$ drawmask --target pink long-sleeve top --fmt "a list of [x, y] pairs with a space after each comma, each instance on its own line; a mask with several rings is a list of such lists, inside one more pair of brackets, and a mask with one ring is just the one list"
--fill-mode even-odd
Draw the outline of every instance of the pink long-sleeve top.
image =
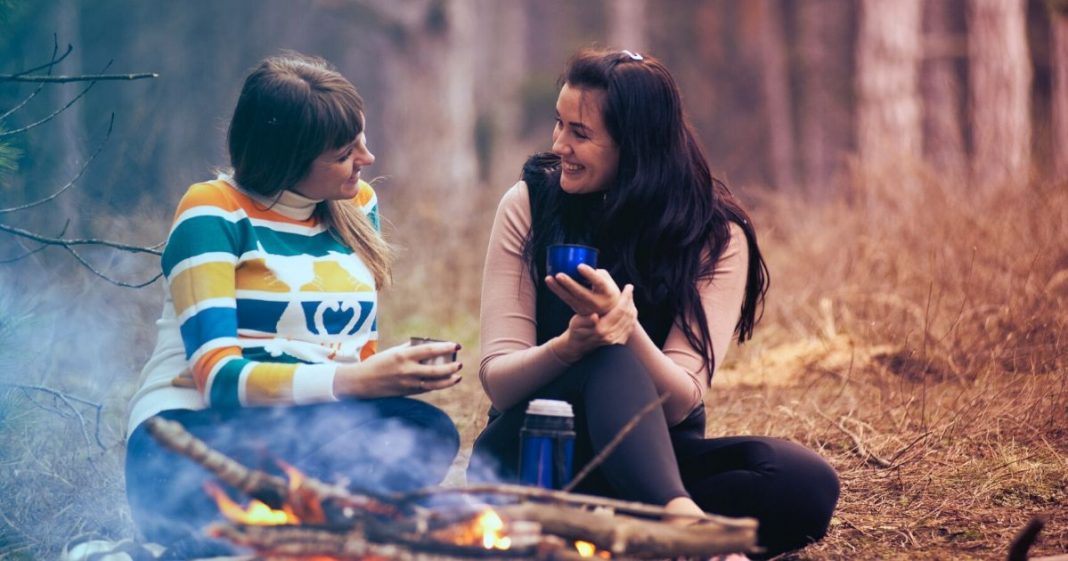
[[[491, 233], [484, 270], [481, 304], [481, 342], [480, 381], [495, 408], [503, 410], [511, 407], [540, 387], [550, 382], [570, 365], [553, 350], [554, 339], [538, 346], [536, 339], [536, 289], [523, 258], [523, 245], [531, 226], [531, 212], [527, 185], [520, 181], [506, 192], [499, 205]], [[665, 417], [671, 425], [682, 421], [702, 400], [713, 373], [708, 371], [698, 350], [692, 347], [677, 323], [670, 330], [663, 347], [659, 348], [639, 324], [626, 343], [647, 369], [660, 394], [671, 393], [664, 406]], [[735, 224], [731, 224], [731, 238], [711, 277], [699, 280], [698, 289], [710, 330], [716, 369], [725, 356], [741, 311], [747, 274], [748, 250], [743, 231]]]

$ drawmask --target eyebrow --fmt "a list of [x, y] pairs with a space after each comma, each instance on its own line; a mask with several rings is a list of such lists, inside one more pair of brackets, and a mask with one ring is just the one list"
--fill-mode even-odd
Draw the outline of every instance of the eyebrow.
[[[567, 121], [568, 126], [575, 127], [582, 129], [586, 131], [592, 130], [589, 126], [579, 121]], [[558, 111], [556, 113], [556, 117], [560, 120], [560, 115]]]

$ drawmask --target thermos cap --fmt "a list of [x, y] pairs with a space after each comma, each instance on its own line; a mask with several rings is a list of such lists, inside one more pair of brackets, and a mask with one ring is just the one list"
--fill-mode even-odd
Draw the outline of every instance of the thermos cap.
[[544, 399], [536, 399], [529, 402], [526, 414], [531, 415], [538, 415], [558, 417], [572, 417], [574, 416], [571, 404], [565, 401]]

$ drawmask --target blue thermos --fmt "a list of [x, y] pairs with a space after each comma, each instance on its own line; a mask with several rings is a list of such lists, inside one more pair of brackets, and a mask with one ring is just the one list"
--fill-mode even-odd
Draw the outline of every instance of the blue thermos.
[[574, 417], [571, 405], [565, 401], [537, 399], [529, 403], [521, 432], [520, 467], [519, 466], [520, 483], [552, 489], [562, 489], [571, 479], [575, 435], [574, 428]]

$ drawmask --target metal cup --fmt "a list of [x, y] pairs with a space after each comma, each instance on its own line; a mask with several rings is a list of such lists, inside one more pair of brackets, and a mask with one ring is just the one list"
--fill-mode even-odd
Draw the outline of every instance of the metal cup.
[[546, 271], [548, 275], [552, 276], [558, 273], [565, 273], [581, 284], [590, 285], [578, 271], [578, 265], [584, 264], [597, 269], [598, 251], [595, 247], [577, 244], [554, 244], [547, 247], [546, 264]]
[[[445, 364], [457, 361], [457, 354], [455, 350], [449, 355], [441, 355], [420, 361], [421, 364], [434, 365]], [[410, 345], [413, 346], [432, 343], [446, 343], [450, 341], [424, 337], [410, 337]]]

